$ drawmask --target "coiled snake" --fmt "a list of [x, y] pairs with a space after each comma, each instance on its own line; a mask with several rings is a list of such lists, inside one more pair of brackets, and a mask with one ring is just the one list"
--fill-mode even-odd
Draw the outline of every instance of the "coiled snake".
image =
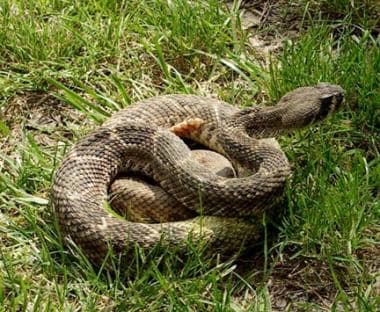
[[[193, 95], [170, 95], [153, 97], [116, 113], [100, 127], [79, 141], [65, 157], [55, 175], [52, 188], [52, 202], [62, 232], [78, 244], [94, 263], [101, 263], [111, 246], [116, 255], [137, 244], [144, 248], [151, 248], [162, 242], [170, 246], [182, 244], [191, 236], [193, 240], [203, 240], [212, 248], [224, 251], [239, 249], [243, 243], [257, 239], [257, 221], [264, 211], [272, 208], [283, 192], [284, 184], [291, 172], [287, 158], [273, 137], [291, 130], [301, 128], [324, 118], [342, 103], [344, 91], [340, 86], [322, 83], [311, 87], [302, 87], [288, 93], [273, 107], [252, 107], [240, 110], [222, 101]], [[107, 208], [111, 196], [110, 185], [120, 172], [132, 172], [140, 170], [147, 175], [178, 205], [178, 209], [189, 212], [192, 219], [157, 223], [130, 222], [117, 216]], [[248, 170], [250, 175], [228, 178], [216, 174], [195, 161], [190, 150], [180, 137], [195, 141], [227, 157], [234, 165]], [[129, 199], [137, 195], [137, 211], [144, 202], [144, 189], [130, 190], [118, 180], [112, 187], [112, 192], [126, 192]], [[158, 204], [158, 212], [167, 201], [163, 199]]]

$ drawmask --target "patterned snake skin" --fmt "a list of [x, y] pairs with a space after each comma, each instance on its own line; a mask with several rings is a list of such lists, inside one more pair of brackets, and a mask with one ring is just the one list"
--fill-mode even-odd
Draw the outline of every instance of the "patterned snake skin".
[[[156, 223], [171, 222], [190, 219], [198, 215], [196, 212], [185, 207], [173, 197], [166, 193], [162, 188], [149, 178], [152, 172], [146, 172], [146, 168], [135, 168], [133, 173], [130, 167], [127, 174], [122, 174], [116, 178], [109, 190], [111, 208], [131, 222]], [[215, 152], [198, 148], [191, 151], [192, 157], [206, 168], [215, 174], [220, 176], [229, 178], [236, 177], [236, 172], [231, 163], [223, 156]], [[198, 146], [192, 146], [194, 149]]]
[[[100, 127], [79, 141], [65, 157], [55, 176], [52, 188], [52, 201], [62, 232], [80, 246], [93, 263], [100, 264], [104, 259], [110, 247], [118, 255], [136, 244], [144, 248], [152, 248], [160, 242], [172, 247], [184, 244], [189, 237], [206, 242], [211, 249], [226, 252], [235, 250], [257, 239], [257, 220], [261, 220], [263, 212], [273, 207], [283, 192], [285, 182], [291, 173], [287, 158], [273, 137], [281, 133], [300, 128], [322, 119], [339, 107], [343, 100], [344, 89], [336, 85], [322, 83], [316, 86], [299, 88], [285, 95], [276, 106], [268, 107], [253, 107], [239, 110], [221, 101], [193, 95], [170, 95], [151, 98], [116, 113]], [[177, 222], [145, 223], [127, 221], [109, 209], [110, 194], [109, 189], [119, 172], [143, 170], [174, 200], [194, 214], [194, 218]], [[229, 178], [218, 175], [201, 165], [193, 158], [190, 150], [180, 137], [193, 140], [225, 156], [234, 164], [251, 172], [248, 176]]]

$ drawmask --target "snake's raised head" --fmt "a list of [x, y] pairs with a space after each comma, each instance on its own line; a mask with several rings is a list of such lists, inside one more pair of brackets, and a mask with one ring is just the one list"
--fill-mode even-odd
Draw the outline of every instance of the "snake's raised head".
[[259, 107], [255, 106], [244, 109], [232, 116], [230, 123], [237, 128], [239, 127], [251, 137], [260, 138], [271, 137], [296, 129], [302, 128], [325, 118], [340, 107], [344, 99], [344, 95], [345, 91], [340, 86], [327, 83], [321, 83], [315, 86], [301, 87], [288, 93], [282, 97], [277, 105], [266, 107]]
[[297, 88], [283, 96], [280, 101], [276, 106], [281, 114], [282, 127], [289, 129], [295, 129], [304, 127], [314, 122], [323, 120], [329, 115], [337, 110], [341, 105], [344, 99], [344, 95], [345, 91], [340, 86], [327, 83], [321, 83], [315, 86]]

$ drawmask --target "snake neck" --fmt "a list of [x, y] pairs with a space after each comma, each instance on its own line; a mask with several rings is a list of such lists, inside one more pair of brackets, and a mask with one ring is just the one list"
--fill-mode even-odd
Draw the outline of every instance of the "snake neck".
[[230, 121], [230, 125], [234, 126], [234, 127], [239, 129], [251, 137], [260, 139], [261, 138], [269, 138], [274, 137], [281, 133], [287, 132], [289, 130], [289, 126], [284, 123], [284, 116], [286, 116], [287, 109], [283, 106], [273, 106], [271, 107], [251, 107], [244, 109], [233, 115]]

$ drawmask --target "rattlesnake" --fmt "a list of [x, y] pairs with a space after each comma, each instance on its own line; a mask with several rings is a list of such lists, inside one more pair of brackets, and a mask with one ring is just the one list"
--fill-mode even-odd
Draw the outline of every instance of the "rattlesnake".
[[[93, 263], [100, 264], [110, 248], [118, 255], [136, 244], [144, 248], [152, 248], [160, 242], [170, 246], [186, 245], [186, 239], [205, 241], [211, 249], [223, 252], [238, 249], [243, 244], [257, 239], [257, 222], [265, 211], [273, 207], [283, 192], [285, 183], [291, 172], [287, 158], [275, 139], [269, 139], [289, 130], [301, 128], [324, 118], [339, 107], [343, 100], [344, 91], [340, 86], [324, 83], [315, 86], [298, 88], [286, 94], [277, 105], [269, 107], [251, 107], [240, 110], [222, 101], [194, 95], [168, 95], [149, 98], [116, 113], [100, 127], [79, 141], [65, 157], [55, 175], [52, 188], [52, 201], [62, 232], [80, 246]], [[184, 207], [196, 213], [196, 217], [188, 220], [150, 224], [126, 221], [108, 209], [110, 185], [121, 171], [133, 171], [142, 167], [160, 187]], [[251, 175], [234, 178], [226, 178], [215, 174], [194, 160], [189, 149], [180, 137], [190, 139], [208, 147], [227, 157], [235, 165], [249, 171]]]

